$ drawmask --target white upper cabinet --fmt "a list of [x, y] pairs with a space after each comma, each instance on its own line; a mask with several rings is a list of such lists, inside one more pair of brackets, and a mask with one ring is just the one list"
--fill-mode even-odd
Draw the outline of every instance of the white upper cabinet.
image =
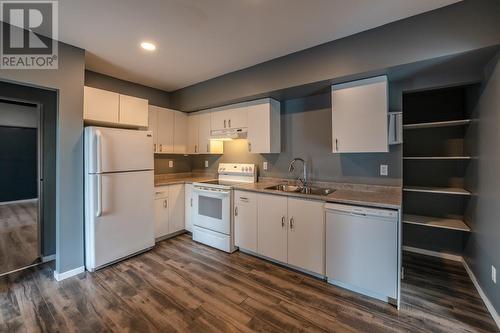
[[187, 134], [188, 126], [187, 122], [188, 122], [187, 114], [183, 112], [178, 111], [174, 111], [174, 139], [173, 141], [174, 145], [173, 149], [174, 153], [179, 154], [187, 154]]
[[247, 107], [247, 117], [248, 131], [247, 135], [248, 143], [248, 151], [252, 153], [257, 153], [261, 154], [270, 153], [281, 153], [280, 108], [280, 104], [278, 101], [271, 99], [262, 100], [256, 101]]
[[115, 124], [119, 123], [119, 95], [120, 94], [95, 88], [84, 86], [84, 118], [85, 120]]
[[125, 125], [144, 127], [148, 127], [148, 100], [144, 99], [120, 94], [120, 102], [119, 123]]
[[199, 113], [198, 116], [198, 153], [203, 154], [223, 154], [223, 142], [221, 141], [210, 140], [211, 134], [211, 113]]
[[160, 153], [174, 153], [174, 111], [169, 109], [154, 106], [153, 108], [156, 110], [157, 114], [157, 152]]
[[152, 132], [153, 136], [153, 152], [157, 152], [158, 148], [157, 146], [158, 118], [158, 113], [155, 107], [153, 106], [149, 106], [148, 109], [148, 130]]
[[198, 134], [199, 126], [199, 115], [194, 114], [192, 115], [188, 115], [187, 118], [187, 154], [198, 154], [199, 152], [199, 132]]
[[84, 120], [89, 122], [128, 127], [148, 127], [148, 100], [116, 93], [100, 89], [84, 86]]
[[332, 144], [334, 153], [388, 152], [388, 81], [386, 76], [376, 77], [332, 86]]
[[241, 105], [235, 105], [218, 108], [211, 110], [211, 130], [221, 130], [228, 129], [243, 128], [247, 127], [247, 109], [245, 103]]

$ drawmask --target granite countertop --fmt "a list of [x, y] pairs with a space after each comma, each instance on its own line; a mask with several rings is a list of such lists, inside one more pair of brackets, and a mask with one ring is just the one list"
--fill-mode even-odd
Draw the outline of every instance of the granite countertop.
[[180, 184], [184, 184], [188, 183], [208, 181], [217, 179], [217, 177], [213, 175], [207, 174], [178, 173], [180, 174], [169, 174], [155, 175], [154, 184], [156, 186], [162, 186]]
[[315, 186], [327, 187], [337, 189], [329, 195], [314, 195], [290, 192], [285, 192], [273, 190], [268, 190], [265, 188], [284, 183], [284, 181], [272, 180], [264, 180], [256, 183], [238, 185], [233, 187], [234, 189], [248, 191], [298, 197], [320, 200], [327, 202], [341, 203], [368, 206], [393, 209], [401, 209], [402, 199], [402, 188], [395, 186], [361, 185], [355, 184], [333, 183], [329, 183], [313, 184]]

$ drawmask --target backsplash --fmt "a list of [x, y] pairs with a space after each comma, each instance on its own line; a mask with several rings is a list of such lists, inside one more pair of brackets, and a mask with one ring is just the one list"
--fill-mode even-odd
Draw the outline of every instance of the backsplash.
[[[261, 155], [248, 153], [246, 139], [229, 141], [224, 143], [224, 155], [196, 155], [191, 157], [192, 171], [201, 171], [216, 172], [219, 163], [253, 163], [257, 165], [260, 177], [296, 178], [301, 172], [301, 166], [297, 167], [293, 175], [289, 174], [288, 169], [289, 162], [296, 157], [301, 157], [307, 161], [310, 179], [320, 181], [328, 181], [382, 185], [401, 185], [401, 145], [391, 146], [389, 153], [332, 154], [331, 149], [331, 105], [330, 92], [323, 94], [285, 101], [281, 105], [281, 135], [282, 153]], [[379, 176], [380, 164], [387, 164], [389, 168], [389, 176]], [[268, 163], [268, 171], [263, 171], [263, 161]], [[208, 168], [204, 167], [204, 162], [208, 161]]]
[[[173, 154], [155, 154], [154, 161], [155, 174], [162, 174], [179, 173], [192, 172], [192, 158], [189, 156]], [[173, 167], [169, 167], [169, 161], [173, 161]]]

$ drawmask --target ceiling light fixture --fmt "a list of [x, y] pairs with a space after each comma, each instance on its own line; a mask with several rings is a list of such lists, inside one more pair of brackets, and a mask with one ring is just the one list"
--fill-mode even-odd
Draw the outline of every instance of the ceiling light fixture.
[[157, 48], [156, 47], [153, 43], [149, 42], [143, 42], [140, 44], [142, 48], [148, 51], [153, 51]]

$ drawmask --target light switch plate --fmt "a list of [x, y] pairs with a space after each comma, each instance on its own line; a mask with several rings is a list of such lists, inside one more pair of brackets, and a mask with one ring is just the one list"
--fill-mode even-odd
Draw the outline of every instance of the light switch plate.
[[168, 164], [169, 164], [169, 168], [172, 168], [173, 166], [173, 162], [171, 159]]
[[380, 175], [383, 176], [388, 176], [388, 165], [381, 164], [380, 167]]
[[208, 168], [208, 162], [206, 159], [204, 164], [205, 166], [205, 168]]
[[496, 284], [496, 270], [495, 266], [492, 265], [491, 267], [491, 271], [492, 279], [493, 283]]
[[263, 170], [267, 170], [268, 168], [268, 162], [263, 162]]

